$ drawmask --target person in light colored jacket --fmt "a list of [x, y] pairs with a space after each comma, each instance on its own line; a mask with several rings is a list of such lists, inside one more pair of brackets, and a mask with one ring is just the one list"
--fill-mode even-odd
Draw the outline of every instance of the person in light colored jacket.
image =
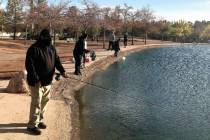
[[109, 45], [108, 50], [113, 50], [113, 48], [115, 40], [115, 35], [114, 31], [110, 34], [109, 39]]
[[[83, 55], [83, 66], [80, 68], [85, 68], [86, 58], [86, 52], [84, 52]], [[86, 51], [87, 49], [87, 41], [85, 39], [84, 44], [85, 42], [84, 47]]]

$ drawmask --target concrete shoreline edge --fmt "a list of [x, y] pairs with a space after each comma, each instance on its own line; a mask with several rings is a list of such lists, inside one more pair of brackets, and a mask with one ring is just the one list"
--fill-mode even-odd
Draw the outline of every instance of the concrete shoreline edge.
[[[70, 73], [70, 78], [66, 79], [63, 78], [58, 82], [54, 85], [53, 92], [61, 93], [59, 94], [62, 96], [60, 96], [56, 94], [55, 93], [53, 99], [60, 99], [64, 101], [66, 103], [69, 115], [70, 119], [69, 117], [71, 128], [70, 133], [68, 134], [70, 138], [70, 140], [80, 140], [80, 122], [79, 118], [80, 113], [79, 104], [75, 98], [76, 94], [76, 92], [84, 86], [86, 85], [85, 83], [80, 81], [86, 81], [90, 78], [91, 78], [94, 73], [98, 71], [105, 70], [112, 64], [118, 60], [112, 55], [108, 55], [104, 57], [99, 59], [98, 59], [92, 63], [83, 70], [82, 71], [83, 75], [81, 76], [76, 76], [72, 74], [74, 73]], [[139, 45], [134, 47], [132, 46], [128, 46], [129, 49], [124, 50], [119, 53], [118, 59], [122, 58], [120, 57], [126, 56], [133, 53], [142, 51], [147, 49], [160, 48], [167, 47], [171, 45], [177, 45], [177, 43], [166, 43], [164, 44], [159, 44]]]

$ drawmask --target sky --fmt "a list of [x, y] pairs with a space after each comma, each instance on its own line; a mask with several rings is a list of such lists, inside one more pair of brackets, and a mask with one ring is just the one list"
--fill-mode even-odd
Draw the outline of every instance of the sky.
[[[126, 3], [136, 9], [140, 9], [144, 6], [150, 5], [149, 6], [154, 12], [154, 13], [158, 19], [165, 19], [171, 21], [183, 20], [195, 22], [193, 21], [197, 20], [201, 20], [199, 21], [206, 20], [210, 21], [210, 0], [92, 0], [100, 6], [105, 7], [105, 6], [116, 7], [114, 6], [119, 5], [123, 6], [124, 3]], [[80, 0], [74, 0], [71, 2], [76, 3]]]
[[[165, 19], [171, 21], [183, 20], [195, 22], [193, 21], [198, 20], [202, 21], [203, 20], [210, 21], [210, 0], [90, 0], [97, 4], [101, 7], [116, 7], [114, 6], [119, 5], [123, 6], [124, 2], [136, 9], [140, 9], [144, 6], [150, 5], [148, 6], [153, 10], [154, 14], [157, 18], [158, 19]], [[75, 5], [81, 7], [81, 5], [80, 0], [71, 0], [71, 5]], [[51, 3], [59, 2], [61, 0], [49, 0], [50, 4]], [[3, 0], [3, 5], [0, 7], [5, 7], [6, 3], [7, 0]]]

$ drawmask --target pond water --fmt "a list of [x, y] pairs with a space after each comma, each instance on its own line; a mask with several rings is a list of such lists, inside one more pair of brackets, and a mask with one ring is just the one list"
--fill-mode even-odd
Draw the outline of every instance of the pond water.
[[119, 61], [113, 64], [105, 71], [98, 72], [87, 82], [91, 83], [80, 90], [77, 99], [80, 105], [81, 140], [210, 140], [210, 45], [188, 46], [177, 47], [157, 48], [144, 50], [127, 56], [125, 61]]

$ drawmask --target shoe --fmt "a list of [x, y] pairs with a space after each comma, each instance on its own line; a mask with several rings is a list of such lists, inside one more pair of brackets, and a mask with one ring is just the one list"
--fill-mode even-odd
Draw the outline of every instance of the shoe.
[[32, 128], [27, 127], [27, 132], [28, 130], [31, 134], [36, 135], [41, 135], [41, 132], [39, 128], [38, 127], [34, 127]]
[[79, 75], [79, 73], [78, 72], [74, 72], [75, 75]]
[[41, 121], [38, 125], [38, 128], [42, 129], [46, 129], [47, 128], [46, 124], [45, 124], [42, 122]]

